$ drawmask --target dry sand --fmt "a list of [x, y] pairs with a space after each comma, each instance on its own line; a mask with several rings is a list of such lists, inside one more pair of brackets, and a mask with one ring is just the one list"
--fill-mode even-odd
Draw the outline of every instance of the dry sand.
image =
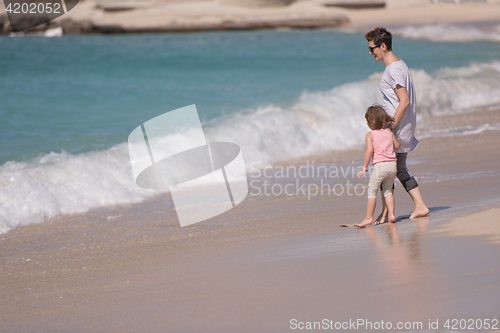
[[[89, 12], [92, 23], [98, 30], [107, 31], [165, 31], [233, 29], [249, 29], [267, 27], [351, 27], [360, 29], [377, 25], [466, 22], [500, 21], [500, 3], [482, 4], [468, 4], [456, 5], [451, 3], [434, 5], [429, 2], [423, 5], [421, 1], [414, 7], [413, 2], [395, 8], [358, 10], [335, 7], [324, 7], [320, 1], [298, 1], [288, 6], [278, 7], [258, 7], [238, 6], [236, 0], [229, 4], [219, 1], [198, 1], [200, 2], [174, 3], [161, 5], [154, 5], [129, 11], [113, 12], [104, 11], [98, 7]], [[113, 2], [109, 1], [109, 6], [113, 6]], [[75, 16], [79, 14], [75, 10]]]
[[363, 30], [379, 25], [396, 25], [419, 24], [444, 23], [486, 22], [496, 21], [500, 21], [500, 3], [479, 4], [475, 3], [466, 3], [458, 5], [451, 3], [442, 3], [438, 4], [431, 4], [426, 6], [422, 6], [402, 8], [395, 8], [364, 10], [349, 10], [348, 17], [350, 21], [350, 26]]
[[[379, 25], [467, 22], [487, 22], [500, 20], [500, 1], [490, 0], [485, 3], [466, 3], [458, 5], [452, 2], [435, 4], [426, 0], [388, 0], [386, 8], [374, 9], [349, 9], [324, 5], [336, 1], [304, 0], [295, 1], [265, 0], [195, 0], [185, 1], [165, 0], [161, 1], [149, 0], [83, 0], [74, 9], [47, 25], [37, 27], [41, 29], [62, 25], [66, 33], [105, 32], [109, 33], [163, 31], [182, 31], [273, 28], [281, 27], [304, 28], [337, 27], [349, 27], [362, 30]], [[6, 21], [5, 7], [0, 3], [0, 31], [2, 21]], [[4, 34], [10, 30], [5, 24], [3, 28]]]
[[[363, 218], [366, 202], [365, 195], [315, 196], [250, 196], [234, 209], [218, 217], [180, 229], [168, 194], [147, 203], [102, 209], [85, 214], [60, 217], [42, 224], [22, 227], [0, 236], [0, 332], [292, 332], [290, 321], [312, 322], [326, 319], [338, 322], [361, 319], [373, 322], [422, 322], [422, 329], [405, 329], [411, 331], [428, 330], [429, 321], [438, 321], [440, 332], [448, 331], [443, 327], [447, 319], [498, 319], [500, 306], [500, 275], [498, 235], [500, 200], [500, 176], [497, 150], [500, 134], [498, 130], [471, 135], [424, 139], [410, 157], [410, 169], [418, 178], [425, 199], [431, 210], [429, 217], [412, 220], [403, 217], [411, 212], [412, 202], [399, 185], [395, 188], [397, 222], [363, 229], [339, 228], [339, 224], [359, 222]], [[500, 110], [482, 113], [432, 118], [430, 128], [500, 123]], [[363, 151], [324, 156], [321, 163], [332, 165], [359, 165], [362, 161]], [[367, 331], [363, 325], [356, 331]]]
[[443, 225], [435, 231], [444, 232], [453, 237], [460, 236], [479, 236], [485, 238], [488, 243], [500, 244], [500, 209], [496, 208], [452, 220]]

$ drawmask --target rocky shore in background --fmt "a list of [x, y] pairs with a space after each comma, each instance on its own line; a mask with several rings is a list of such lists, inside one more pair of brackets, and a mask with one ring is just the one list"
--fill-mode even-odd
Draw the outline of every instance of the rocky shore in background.
[[[81, 0], [74, 9], [49, 22], [30, 29], [19, 34], [39, 34], [50, 29], [58, 28], [61, 34], [118, 33], [161, 32], [181, 32], [215, 30], [245, 30], [275, 28], [299, 28], [303, 29], [370, 26], [374, 24], [399, 24], [487, 21], [500, 21], [500, 0], [485, 0], [480, 3], [460, 1], [449, 2], [424, 0], [206, 0]], [[8, 35], [12, 32], [4, 5], [0, 9], [0, 33]]]
[[[346, 16], [313, 1], [287, 0], [200, 0], [194, 1], [186, 0], [81, 0], [77, 6], [71, 11], [59, 18], [26, 31], [34, 33], [60, 27], [65, 34], [108, 33], [167, 32], [183, 32], [209, 30], [244, 30], [274, 28], [313, 28], [346, 26], [350, 20]], [[0, 11], [0, 31], [4, 34], [11, 33], [9, 21], [4, 7]]]

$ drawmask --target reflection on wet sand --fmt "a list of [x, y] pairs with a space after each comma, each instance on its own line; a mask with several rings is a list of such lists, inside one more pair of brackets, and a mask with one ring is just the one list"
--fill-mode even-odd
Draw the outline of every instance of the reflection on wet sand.
[[398, 320], [427, 320], [430, 314], [444, 311], [442, 303], [443, 297], [436, 282], [436, 277], [439, 273], [436, 268], [427, 247], [423, 245], [426, 238], [426, 231], [431, 219], [426, 217], [402, 223], [388, 223], [379, 227], [371, 227], [364, 230], [374, 244], [373, 257], [377, 264], [383, 284], [389, 288], [391, 302], [398, 305], [396, 309]]

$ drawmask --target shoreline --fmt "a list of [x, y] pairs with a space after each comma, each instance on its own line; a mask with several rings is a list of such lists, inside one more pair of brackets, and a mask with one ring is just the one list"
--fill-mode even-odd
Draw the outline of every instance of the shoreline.
[[[410, 199], [398, 183], [395, 190], [397, 222], [359, 229], [338, 227], [344, 223], [357, 223], [362, 219], [366, 205], [366, 196], [316, 196], [308, 200], [302, 196], [258, 196], [249, 198], [225, 214], [181, 229], [167, 195], [139, 204], [99, 209], [83, 214], [55, 218], [45, 223], [22, 227], [0, 236], [0, 291], [3, 296], [0, 318], [1, 332], [16, 332], [22, 329], [32, 332], [103, 331], [109, 332], [172, 331], [234, 332], [239, 331], [287, 331], [290, 320], [313, 321], [329, 318], [340, 322], [360, 317], [373, 321], [419, 321], [425, 323], [430, 319], [444, 323], [447, 318], [495, 318], [500, 298], [500, 272], [494, 264], [500, 254], [496, 229], [490, 229], [497, 211], [500, 188], [493, 186], [500, 179], [496, 157], [491, 154], [500, 137], [500, 131], [486, 131], [478, 134], [423, 139], [409, 160], [410, 171], [417, 177], [425, 200], [431, 211], [429, 217], [412, 220], [404, 218], [413, 208]], [[490, 111], [478, 116], [466, 115], [479, 122], [499, 120], [500, 111]], [[349, 161], [331, 156], [330, 164]], [[363, 159], [361, 153], [354, 162]]]
[[[64, 34], [172, 32], [273, 29], [280, 28], [303, 29], [332, 28], [346, 28], [361, 31], [372, 28], [377, 25], [391, 26], [398, 25], [443, 23], [500, 22], [500, 2], [455, 4], [449, 3], [434, 4], [429, 1], [386, 2], [386, 8], [346, 9], [311, 0], [291, 1], [287, 4], [279, 3], [266, 4], [257, 1], [240, 4], [230, 1], [200, 0], [187, 3], [171, 2], [126, 1], [108, 0], [104, 1], [92, 0], [85, 0], [68, 13], [43, 25], [27, 30], [25, 34], [35, 33], [61, 27]], [[4, 6], [0, 7], [0, 33], [10, 34], [10, 28]]]
[[[419, 120], [416, 136], [420, 142], [415, 151], [411, 153], [408, 160], [410, 171], [416, 168], [416, 173], [425, 172], [421, 176], [416, 176], [418, 181], [426, 183], [434, 181], [436, 175], [426, 171], [425, 164], [430, 161], [429, 155], [437, 158], [436, 165], [431, 168], [439, 171], [447, 161], [439, 156], [439, 149], [447, 150], [445, 142], [454, 142], [454, 147], [450, 157], [457, 158], [456, 149], [467, 148], [468, 138], [485, 137], [500, 135], [498, 128], [500, 124], [500, 109], [498, 110], [478, 111], [470, 113], [449, 114], [426, 116]], [[325, 154], [315, 154], [287, 160], [283, 160], [272, 164], [266, 174], [276, 173], [271, 177], [264, 175], [261, 162], [258, 164], [262, 169], [251, 167], [247, 172], [247, 178], [249, 183], [254, 180], [262, 182], [267, 179], [270, 183], [283, 186], [288, 182], [298, 180], [300, 185], [310, 182], [311, 185], [320, 184], [320, 179], [326, 185], [345, 185], [346, 180], [353, 187], [358, 184], [367, 185], [368, 180], [367, 175], [359, 180], [356, 176], [365, 151], [364, 144], [356, 148], [335, 151]], [[147, 206], [149, 210], [174, 213], [169, 219], [176, 220], [175, 209], [169, 192], [162, 194], [157, 194], [144, 201], [133, 203], [124, 203], [93, 208], [86, 212], [57, 215], [39, 223], [33, 223], [17, 227], [0, 236], [6, 235], [18, 229], [42, 226], [47, 223], [51, 224], [55, 221], [78, 220], [90, 218], [103, 217], [107, 220], [113, 220], [120, 217], [119, 210], [143, 211]], [[256, 200], [262, 197], [256, 194], [252, 189], [259, 190], [264, 194], [262, 186], [249, 186], [249, 193], [246, 200]], [[269, 192], [269, 185], [266, 193], [271, 196], [290, 199], [299, 199], [294, 195], [289, 198], [284, 194], [277, 196]], [[466, 178], [468, 173], [474, 172], [470, 165], [463, 170]], [[311, 200], [307, 193], [299, 192], [304, 199]], [[468, 134], [460, 134], [459, 129], [467, 129]], [[396, 180], [396, 186], [401, 189], [401, 185]], [[485, 155], [487, 149], [480, 147]], [[167, 202], [166, 209], [160, 206]], [[441, 175], [447, 179], [453, 176]], [[483, 127], [487, 123], [491, 129]], [[475, 151], [470, 152], [474, 155], [479, 153]], [[313, 198], [320, 194], [312, 194]], [[173, 227], [178, 228], [174, 222]], [[494, 141], [489, 138], [488, 142]], [[432, 151], [427, 150], [431, 147]]]

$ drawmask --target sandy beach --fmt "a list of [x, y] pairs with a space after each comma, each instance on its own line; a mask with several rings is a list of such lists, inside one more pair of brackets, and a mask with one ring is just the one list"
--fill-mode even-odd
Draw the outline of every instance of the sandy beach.
[[[442, 136], [422, 139], [417, 150], [411, 154], [409, 167], [419, 182], [425, 199], [431, 211], [428, 217], [411, 220], [405, 218], [414, 207], [399, 183], [395, 191], [397, 223], [364, 228], [339, 228], [339, 224], [360, 222], [364, 216], [366, 197], [353, 195], [280, 196], [252, 195], [234, 209], [222, 215], [189, 227], [180, 228], [169, 195], [140, 204], [99, 209], [88, 213], [54, 218], [45, 223], [18, 228], [0, 236], [0, 292], [2, 296], [0, 319], [0, 332], [284, 332], [296, 330], [309, 322], [329, 322], [323, 329], [340, 331], [334, 324], [363, 320], [355, 331], [372, 331], [366, 322], [376, 325], [390, 322], [395, 331], [446, 332], [446, 320], [479, 320], [489, 319], [490, 324], [499, 319], [500, 299], [499, 235], [500, 179], [496, 150], [500, 137], [499, 130], [485, 130], [475, 134]], [[421, 122], [422, 128], [446, 132], [446, 128], [500, 123], [500, 110], [432, 119], [432, 123]], [[361, 165], [363, 150], [310, 158], [320, 165]], [[365, 183], [352, 177], [334, 182]], [[417, 326], [396, 329], [397, 323]], [[302, 166], [306, 160], [292, 162]]]
[[[385, 6], [381, 8], [369, 8], [369, 4], [377, 1], [360, 1], [367, 6], [354, 9], [336, 5], [349, 2], [335, 1], [299, 0], [295, 1], [265, 0], [206, 0], [184, 1], [167, 0], [161, 1], [137, 0], [87, 0], [79, 2], [77, 6], [66, 14], [52, 21], [32, 29], [30, 31], [41, 31], [61, 26], [65, 34], [96, 33], [178, 32], [216, 30], [247, 30], [277, 28], [336, 28], [340, 27], [361, 30], [377, 25], [391, 26], [405, 24], [419, 24], [483, 22], [495, 22], [500, 20], [500, 3], [496, 0], [481, 2], [435, 2], [423, 0], [381, 1]], [[7, 34], [11, 32], [4, 5], [0, 5], [0, 32]]]
[[[60, 215], [41, 222], [13, 228], [0, 236], [0, 332], [218, 332], [361, 331], [429, 332], [500, 331], [500, 175], [498, 147], [500, 140], [500, 110], [484, 108], [482, 112], [424, 115], [419, 119], [416, 137], [420, 140], [418, 148], [409, 155], [408, 167], [417, 180], [430, 213], [426, 218], [407, 219], [414, 208], [411, 199], [397, 181], [395, 192], [397, 223], [362, 228], [339, 227], [361, 222], [365, 215], [367, 178], [358, 179], [352, 169], [362, 164], [363, 147], [275, 163], [274, 168], [324, 166], [348, 171], [339, 177], [271, 178], [271, 185], [306, 184], [306, 193], [294, 187], [293, 195], [265, 193], [261, 178], [249, 172], [250, 194], [241, 204], [221, 215], [181, 229], [172, 200], [168, 193], [140, 203], [100, 207], [81, 214]], [[64, 16], [39, 29], [62, 26], [65, 34], [210, 31], [214, 30], [246, 30], [266, 28], [341, 28], [360, 32], [377, 25], [472, 23], [479, 25], [500, 22], [500, 2], [492, 0], [481, 3], [433, 3], [425, 1], [387, 1], [384, 9], [348, 9], [325, 5], [326, 1], [159, 1], [85, 0]], [[134, 72], [133, 63], [161, 61], [140, 57], [114, 73], [112, 64], [108, 77], [119, 78], [98, 89], [110, 95], [116, 87], [127, 86], [131, 89], [115, 98], [125, 100], [139, 89], [131, 79], [150, 72]], [[464, 95], [475, 81], [488, 88], [484, 105], [497, 89], [491, 76], [477, 81], [457, 75], [450, 92], [465, 81]], [[9, 34], [4, 5], [0, 5], [0, 27], [3, 34]], [[318, 193], [323, 181], [332, 187], [338, 185], [342, 193]], [[109, 56], [96, 53], [89, 63], [96, 64]], [[493, 70], [481, 63], [478, 77]], [[90, 66], [89, 73], [109, 70]], [[431, 78], [428, 85], [447, 81]], [[477, 71], [474, 64], [460, 71]], [[435, 93], [446, 95], [448, 90], [439, 88]], [[233, 97], [238, 91], [227, 89], [227, 95]], [[49, 78], [54, 72], [41, 66]], [[428, 73], [415, 67], [423, 78]], [[196, 65], [196, 57], [186, 60]], [[197, 91], [187, 91], [190, 99]], [[483, 97], [470, 93], [471, 99]], [[446, 108], [447, 95], [441, 100]]]

